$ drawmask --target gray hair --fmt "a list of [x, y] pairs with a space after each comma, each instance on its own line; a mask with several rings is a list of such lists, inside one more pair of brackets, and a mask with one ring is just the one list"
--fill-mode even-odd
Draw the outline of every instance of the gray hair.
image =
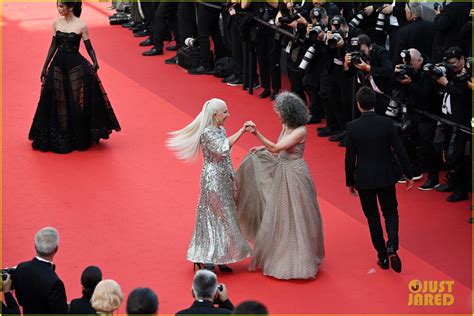
[[38, 256], [47, 256], [53, 254], [57, 250], [59, 242], [59, 236], [57, 230], [53, 227], [45, 227], [38, 231], [35, 236], [35, 246]]
[[192, 287], [194, 295], [196, 299], [209, 299], [213, 300], [217, 290], [218, 285], [217, 278], [216, 274], [211, 271], [207, 270], [200, 270], [196, 272], [193, 281], [193, 287]]
[[283, 92], [278, 95], [275, 101], [274, 106], [275, 111], [279, 112], [282, 123], [291, 128], [296, 128], [305, 125], [309, 121], [310, 117], [308, 110], [304, 101], [297, 95], [291, 92]]
[[414, 17], [422, 17], [423, 13], [423, 6], [420, 2], [410, 1], [407, 4], [409, 9]]

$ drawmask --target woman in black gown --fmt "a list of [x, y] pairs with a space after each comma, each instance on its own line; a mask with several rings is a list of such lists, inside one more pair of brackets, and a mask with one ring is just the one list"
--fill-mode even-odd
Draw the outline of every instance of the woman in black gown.
[[[97, 74], [98, 66], [97, 60], [89, 38], [88, 30], [86, 24], [79, 19], [82, 9], [82, 1], [65, 1], [59, 0], [56, 6], [61, 17], [54, 21], [53, 28], [54, 33], [52, 41], [41, 75], [42, 86], [40, 99], [29, 134], [34, 149], [59, 153], [68, 153], [74, 150], [86, 150], [93, 143], [98, 143], [100, 139], [107, 139], [113, 130], [120, 131], [120, 126]], [[79, 53], [79, 49], [81, 38], [93, 63], [93, 66]]]

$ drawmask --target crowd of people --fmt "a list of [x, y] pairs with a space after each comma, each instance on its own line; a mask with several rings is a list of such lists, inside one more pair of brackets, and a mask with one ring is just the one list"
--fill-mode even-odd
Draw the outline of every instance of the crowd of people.
[[[415, 1], [371, 2], [367, 1], [334, 3], [321, 0], [309, 2], [289, 1], [246, 1], [234, 0], [227, 3], [159, 2], [114, 2], [113, 7], [120, 11], [114, 17], [122, 18], [123, 26], [133, 30], [134, 36], [147, 38], [139, 45], [152, 47], [143, 56], [164, 55], [164, 41], [175, 41], [165, 49], [176, 52], [164, 61], [168, 64], [177, 64], [189, 45], [199, 45], [199, 66], [187, 70], [190, 74], [223, 75], [222, 65], [227, 66], [227, 76], [222, 81], [231, 86], [242, 86], [247, 90], [254, 90], [261, 85], [263, 89], [258, 97], [275, 99], [281, 88], [282, 65], [291, 83], [291, 90], [307, 102], [311, 115], [308, 124], [319, 123], [325, 117], [327, 126], [318, 128], [318, 135], [345, 147], [345, 125], [360, 115], [355, 102], [355, 92], [361, 86], [371, 86], [377, 93], [376, 113], [390, 117], [398, 124], [404, 144], [408, 152], [415, 180], [421, 180], [423, 171], [427, 173], [426, 180], [417, 188], [425, 191], [434, 190], [453, 193], [446, 199], [450, 202], [466, 200], [470, 191], [470, 130], [472, 115], [471, 96], [472, 2], [451, 2], [429, 7]], [[442, 169], [447, 170], [446, 184], [442, 184], [439, 174]]]
[[[37, 314], [50, 315], [54, 314], [113, 315], [122, 305], [124, 298], [120, 285], [115, 280], [102, 278], [102, 272], [98, 266], [87, 266], [81, 274], [82, 297], [68, 301], [64, 284], [55, 271], [55, 265], [53, 261], [58, 251], [59, 243], [59, 233], [54, 227], [44, 227], [36, 233], [34, 244], [36, 251], [36, 255], [32, 260], [20, 263], [16, 267], [2, 270], [1, 290], [3, 293], [1, 314], [21, 315], [20, 306], [24, 315], [29, 314]], [[190, 307], [177, 312], [176, 314], [260, 314], [267, 315], [268, 311], [264, 305], [255, 301], [244, 301], [235, 307], [230, 300], [225, 285], [219, 283], [215, 273], [206, 269], [197, 271], [192, 282], [192, 294], [194, 301]], [[125, 307], [127, 315], [157, 315], [159, 310], [159, 300], [157, 295], [152, 289], [145, 287], [139, 287], [131, 291], [126, 301]]]

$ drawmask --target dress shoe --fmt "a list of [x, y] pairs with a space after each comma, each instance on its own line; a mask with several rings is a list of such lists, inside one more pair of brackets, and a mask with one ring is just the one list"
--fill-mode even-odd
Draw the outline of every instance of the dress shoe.
[[269, 89], [264, 89], [262, 93], [259, 96], [260, 99], [263, 99], [268, 97], [272, 94], [271, 93]]
[[122, 24], [122, 27], [127, 28], [129, 28], [135, 26], [135, 23], [132, 21]]
[[149, 35], [148, 29], [147, 31], [146, 29], [144, 30], [139, 31], [133, 35], [135, 36], [133, 37], [144, 37]]
[[453, 192], [453, 186], [451, 184], [447, 183], [442, 185], [441, 185], [436, 188], [436, 191], [441, 192]]
[[278, 95], [279, 91], [273, 91], [270, 97], [271, 102], [272, 101], [276, 100], [276, 99]]
[[[260, 87], [260, 85], [259, 81], [254, 81], [253, 84], [253, 89], [256, 89]], [[248, 90], [248, 87], [244, 86], [243, 89], [244, 90]]]
[[159, 49], [159, 48], [154, 47], [152, 48], [148, 51], [143, 52], [142, 55], [145, 56], [150, 56], [163, 55], [163, 49]]
[[329, 137], [329, 141], [334, 142], [339, 142], [343, 140], [345, 136], [345, 132], [341, 132], [341, 133]]
[[390, 263], [391, 269], [398, 273], [400, 273], [402, 269], [402, 265], [401, 261], [399, 257], [395, 251], [390, 249], [390, 247], [387, 248], [387, 253]]
[[326, 126], [322, 127], [318, 127], [317, 129], [317, 132], [326, 131], [330, 129]]
[[468, 221], [468, 223], [473, 224], [473, 218], [471, 217]]
[[166, 50], [171, 51], [177, 51], [179, 47], [177, 46], [179, 45], [174, 45], [166, 47]]
[[224, 83], [227, 83], [232, 82], [238, 79], [238, 78], [239, 77], [234, 74], [231, 75], [221, 80], [223, 81], [220, 82]]
[[448, 202], [457, 202], [461, 201], [469, 199], [468, 198], [468, 194], [466, 193], [459, 192], [455, 192], [451, 194], [447, 199]]
[[439, 181], [434, 179], [428, 179], [426, 182], [419, 187], [417, 188], [420, 190], [425, 191], [429, 191], [434, 189], [438, 187], [439, 187]]
[[196, 75], [211, 75], [215, 72], [214, 71], [212, 68], [208, 68], [203, 66], [199, 66], [198, 68], [193, 69], [189, 69], [188, 72], [189, 74]]
[[211, 264], [207, 263], [203, 265], [203, 268], [210, 271], [214, 272], [215, 271], [215, 267], [214, 264], [210, 263]]
[[335, 131], [331, 129], [326, 129], [328, 130], [323, 130], [319, 132], [318, 131], [318, 136], [321, 137], [328, 137], [339, 134], [341, 132], [339, 131]]
[[171, 58], [165, 60], [165, 64], [177, 64], [177, 56], [175, 56]]
[[230, 273], [233, 272], [233, 269], [229, 267], [226, 265], [218, 265], [219, 271], [222, 272]]
[[346, 143], [344, 138], [343, 140], [338, 143], [338, 147], [346, 147]]
[[153, 44], [150, 38], [146, 39], [146, 40], [139, 43], [139, 46], [145, 47], [148, 46], [152, 46]]
[[388, 258], [383, 258], [385, 259], [379, 259], [377, 262], [377, 263], [382, 269], [387, 270], [389, 267], [389, 262]]
[[[413, 179], [411, 180], [415, 181], [419, 180], [424, 176], [421, 174], [417, 174], [411, 178]], [[403, 184], [407, 183], [406, 182], [406, 178], [407, 177], [403, 176], [402, 177], [399, 181], [398, 179], [398, 183]]]
[[241, 79], [237, 77], [234, 81], [227, 82], [227, 85], [232, 86], [242, 86], [243, 84], [243, 83], [242, 79]]

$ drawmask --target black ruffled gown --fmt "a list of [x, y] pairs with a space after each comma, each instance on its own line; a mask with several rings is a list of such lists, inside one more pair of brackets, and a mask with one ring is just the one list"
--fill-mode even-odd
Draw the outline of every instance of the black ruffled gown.
[[86, 150], [93, 143], [98, 143], [100, 139], [108, 139], [113, 129], [119, 132], [121, 128], [99, 78], [92, 66], [79, 52], [79, 48], [82, 35], [75, 33], [67, 33], [56, 31], [56, 37], [57, 51], [48, 69], [42, 84], [41, 95], [29, 134], [29, 138], [32, 142], [32, 148], [44, 151], [51, 151], [57, 153], [68, 153], [74, 150]]

